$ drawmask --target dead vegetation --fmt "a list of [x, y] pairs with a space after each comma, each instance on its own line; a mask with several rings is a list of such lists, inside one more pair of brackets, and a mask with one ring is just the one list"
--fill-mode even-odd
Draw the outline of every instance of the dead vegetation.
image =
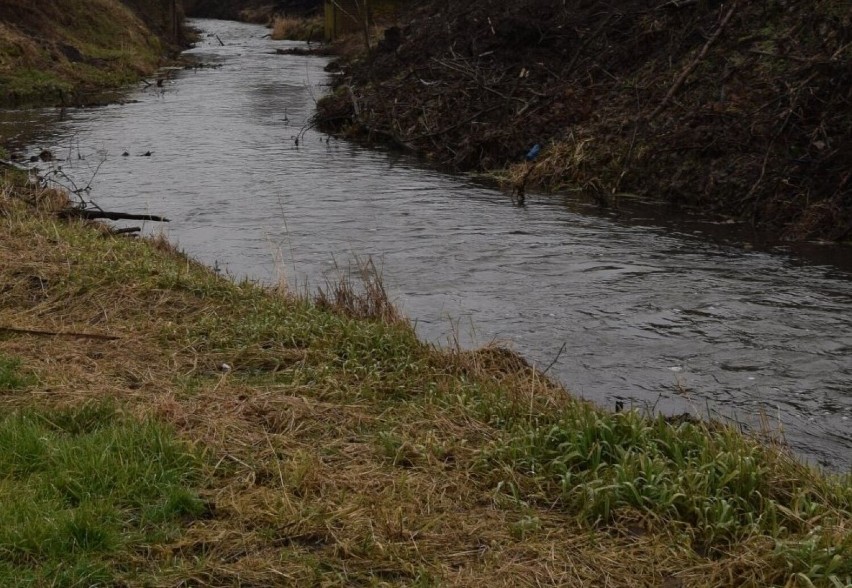
[[277, 40], [292, 40], [321, 42], [324, 38], [324, 22], [322, 16], [306, 17], [296, 17], [281, 15], [273, 17], [272, 26], [271, 38]]
[[368, 272], [365, 301], [349, 280], [327, 287], [317, 303], [250, 284], [229, 282], [166, 245], [104, 234], [85, 221], [58, 221], [50, 204], [37, 211], [21, 202], [51, 202], [55, 197], [7, 186], [0, 198], [0, 324], [0, 355], [16, 360], [33, 384], [0, 393], [2, 410], [32, 406], [50, 409], [109, 399], [129, 415], [152, 417], [173, 427], [205, 457], [204, 477], [197, 491], [206, 504], [202, 514], [186, 519], [181, 535], [118, 553], [119, 583], [134, 585], [285, 585], [624, 586], [828, 585], [850, 579], [850, 480], [827, 477], [796, 463], [781, 448], [755, 443], [728, 429], [644, 419], [636, 413], [606, 414], [572, 398], [517, 355], [504, 350], [440, 351], [418, 341], [410, 327], [393, 312], [373, 269]]
[[357, 270], [338, 271], [338, 278], [334, 281], [329, 281], [325, 286], [318, 289], [314, 302], [319, 308], [342, 314], [353, 318], [366, 319], [377, 319], [390, 324], [406, 322], [389, 298], [383, 284], [381, 274], [371, 259], [366, 261], [356, 260]]
[[[435, 0], [415, 8], [399, 26], [390, 29], [374, 54], [348, 61], [336, 82], [336, 91], [321, 102], [318, 119], [326, 129], [367, 140], [385, 142], [426, 155], [437, 164], [460, 170], [498, 171], [509, 186], [584, 191], [605, 205], [615, 205], [620, 192], [639, 193], [751, 221], [755, 225], [792, 239], [849, 239], [852, 234], [852, 193], [848, 164], [852, 157], [852, 80], [852, 10], [847, 3], [825, 0], [810, 3], [774, 1], [766, 2], [567, 2], [487, 0], [474, 3], [452, 3]], [[542, 146], [541, 156], [529, 164], [523, 156], [535, 143]]]

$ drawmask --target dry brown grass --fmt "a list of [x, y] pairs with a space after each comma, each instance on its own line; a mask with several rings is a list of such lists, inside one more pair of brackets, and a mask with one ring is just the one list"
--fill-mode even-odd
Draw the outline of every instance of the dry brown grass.
[[272, 31], [271, 35], [272, 39], [279, 40], [318, 41], [322, 41], [324, 37], [324, 21], [322, 16], [304, 17], [280, 16], [275, 16], [272, 22]]
[[[688, 531], [627, 508], [604, 527], [590, 526], [562, 507], [545, 486], [515, 494], [490, 482], [499, 473], [482, 470], [483, 456], [507, 431], [470, 408], [472, 404], [498, 398], [500, 408], [533, 420], [576, 402], [516, 355], [496, 349], [446, 353], [417, 342], [410, 329], [389, 306], [380, 285], [367, 285], [368, 302], [358, 302], [350, 281], [321, 295], [319, 308], [300, 299], [272, 294], [250, 284], [232, 284], [172, 249], [95, 232], [83, 222], [63, 223], [9, 199], [0, 196], [0, 326], [55, 333], [0, 332], [0, 354], [20, 358], [39, 383], [26, 390], [0, 395], [0, 407], [69, 406], [93, 399], [114, 399], [126, 412], [164, 420], [207, 455], [206, 482], [200, 492], [209, 505], [209, 517], [188, 521], [181, 539], [138, 551], [127, 564], [132, 585], [223, 585], [684, 586], [764, 585], [771, 578], [786, 578], [772, 568], [772, 543], [760, 538], [730, 547], [726, 554], [703, 555], [692, 548]], [[532, 488], [515, 472], [499, 472], [519, 488]], [[391, 320], [353, 320], [336, 311]]]
[[328, 282], [325, 287], [319, 288], [315, 297], [315, 303], [320, 308], [343, 314], [352, 318], [375, 319], [389, 323], [399, 323], [405, 320], [388, 296], [383, 284], [381, 274], [371, 259], [364, 261], [356, 260], [357, 272], [353, 277], [353, 271], [338, 272], [337, 280]]
[[577, 137], [572, 133], [565, 139], [548, 144], [540, 157], [535, 160], [512, 164], [505, 169], [487, 175], [495, 180], [506, 190], [522, 194], [527, 190], [534, 189], [553, 193], [560, 192], [577, 192], [591, 198], [604, 207], [617, 204], [623, 169], [621, 161], [615, 160], [606, 154], [608, 147], [593, 137]]

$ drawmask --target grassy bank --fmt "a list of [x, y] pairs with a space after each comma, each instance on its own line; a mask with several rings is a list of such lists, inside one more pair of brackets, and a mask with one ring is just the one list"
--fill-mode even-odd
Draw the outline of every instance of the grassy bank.
[[35, 3], [18, 0], [0, 0], [0, 106], [14, 106], [40, 104], [75, 104], [86, 100], [87, 95], [106, 89], [119, 88], [155, 71], [173, 51], [179, 39], [175, 38], [168, 6], [154, 0], [81, 0], [47, 1]]
[[[471, 4], [432, 0], [419, 4], [366, 55], [345, 61], [334, 94], [320, 102], [318, 121], [327, 129], [364, 140], [390, 143], [420, 153], [443, 167], [493, 173], [517, 194], [529, 188], [581, 192], [604, 206], [617, 207], [620, 200], [636, 194], [746, 221], [778, 238], [852, 240], [852, 188], [847, 165], [852, 158], [852, 97], [849, 93], [852, 23], [848, 2], [641, 2], [551, 2], [547, 0], [485, 0]], [[524, 157], [536, 143], [542, 150], [532, 162]]]
[[136, 240], [108, 234], [101, 226], [56, 220], [55, 211], [67, 204], [62, 194], [24, 187], [7, 178], [0, 194], [0, 399], [0, 473], [0, 576], [6, 586], [34, 582], [173, 585], [182, 580], [205, 585], [432, 585], [841, 586], [852, 580], [852, 482], [804, 467], [769, 440], [752, 440], [729, 428], [685, 419], [648, 419], [635, 412], [607, 413], [573, 398], [512, 353], [497, 349], [440, 351], [417, 340], [410, 326], [396, 316], [376, 283], [361, 296], [344, 282], [315, 300], [225, 279], [177, 252], [162, 240]]

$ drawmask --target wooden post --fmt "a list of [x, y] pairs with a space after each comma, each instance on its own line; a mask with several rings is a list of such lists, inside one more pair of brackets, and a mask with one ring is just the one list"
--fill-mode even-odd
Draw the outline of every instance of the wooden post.
[[370, 37], [370, 33], [369, 29], [370, 23], [370, 13], [369, 0], [362, 0], [362, 5], [358, 7], [361, 9], [362, 14], [359, 15], [362, 21], [365, 46], [367, 53], [371, 54]]
[[333, 41], [336, 35], [335, 26], [335, 16], [336, 8], [331, 0], [325, 0], [324, 6], [325, 24], [325, 36], [327, 42]]

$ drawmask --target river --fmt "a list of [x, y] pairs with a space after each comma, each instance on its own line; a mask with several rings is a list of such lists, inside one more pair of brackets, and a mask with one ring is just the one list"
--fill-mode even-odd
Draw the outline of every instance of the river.
[[[393, 299], [414, 322], [421, 337], [442, 344], [455, 337], [467, 346], [502, 340], [559, 379], [575, 394], [612, 408], [616, 401], [653, 412], [692, 414], [778, 428], [800, 456], [834, 470], [852, 469], [852, 277], [847, 264], [826, 264], [784, 253], [748, 250], [697, 234], [686, 223], [667, 226], [632, 215], [617, 217], [590, 214], [563, 197], [530, 195], [524, 208], [514, 207], [507, 195], [467, 178], [436, 172], [409, 158], [361, 147], [303, 129], [327, 83], [326, 58], [277, 55], [274, 50], [296, 44], [268, 40], [261, 26], [202, 19], [203, 40], [189, 52], [210, 67], [172, 71], [163, 84], [133, 90], [126, 103], [90, 109], [5, 112], [0, 120], [4, 134], [27, 133], [28, 155], [48, 147], [64, 161], [41, 165], [42, 171], [58, 168], [79, 186], [91, 183], [90, 198], [107, 210], [161, 214], [173, 220], [163, 228], [147, 224], [147, 232], [163, 231], [189, 254], [236, 277], [317, 286], [347, 267], [353, 258], [373, 258]], [[844, 260], [850, 250], [831, 250]]]

